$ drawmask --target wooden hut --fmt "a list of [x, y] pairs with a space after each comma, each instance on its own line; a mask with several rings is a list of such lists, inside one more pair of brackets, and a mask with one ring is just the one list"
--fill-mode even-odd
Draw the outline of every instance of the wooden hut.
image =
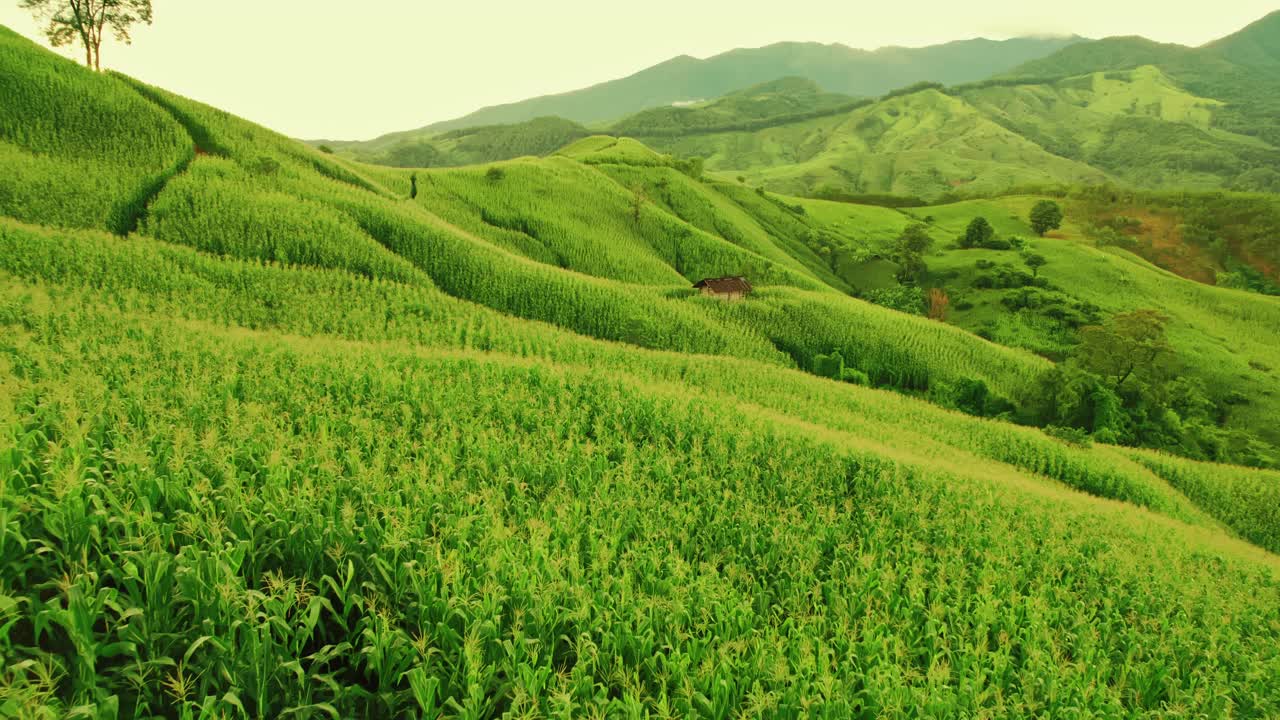
[[745, 278], [737, 276], [710, 278], [701, 280], [693, 285], [694, 289], [699, 289], [703, 296], [729, 301], [738, 301], [744, 299], [753, 289], [751, 285]]

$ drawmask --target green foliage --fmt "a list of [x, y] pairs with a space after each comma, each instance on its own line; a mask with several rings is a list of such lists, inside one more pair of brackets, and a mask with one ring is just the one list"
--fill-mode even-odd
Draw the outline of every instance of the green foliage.
[[1039, 202], [1032, 208], [1029, 219], [1031, 228], [1039, 235], [1043, 237], [1046, 232], [1060, 228], [1064, 218], [1061, 206], [1052, 200], [1044, 200]]
[[1168, 371], [1168, 364], [1173, 351], [1166, 338], [1167, 317], [1155, 310], [1139, 310], [1114, 316], [1101, 325], [1087, 327], [1082, 330], [1079, 359], [1085, 369], [1113, 382], [1117, 389], [1132, 377], [1159, 383]]
[[1051, 425], [1044, 428], [1045, 434], [1049, 436], [1080, 447], [1088, 447], [1092, 445], [1092, 439], [1088, 433], [1078, 428], [1066, 427], [1062, 427]]
[[869, 302], [901, 312], [921, 316], [925, 314], [925, 302], [923, 292], [916, 286], [906, 285], [872, 291], [866, 294], [866, 298]]
[[834, 379], [841, 379], [845, 369], [843, 357], [837, 350], [829, 355], [821, 354], [815, 356], [813, 362], [813, 370], [814, 374], [822, 377]]
[[1023, 261], [1026, 266], [1031, 269], [1033, 273], [1033, 277], [1038, 277], [1039, 270], [1049, 262], [1042, 254], [1031, 252], [1023, 253]]
[[914, 83], [904, 87], [892, 90], [885, 94], [882, 98], [884, 100], [911, 95], [931, 90], [937, 91], [941, 91], [945, 89], [945, 85], [939, 82], [926, 80]]
[[19, 5], [35, 14], [38, 20], [45, 23], [44, 34], [54, 48], [78, 43], [84, 50], [86, 57], [86, 66], [101, 71], [101, 46], [107, 32], [111, 33], [117, 41], [130, 44], [132, 27], [138, 23], [151, 24], [153, 15], [151, 0], [104, 0], [81, 2], [74, 0], [20, 0]]
[[918, 223], [906, 227], [903, 232], [895, 241], [891, 249], [893, 261], [900, 266], [899, 280], [905, 282], [917, 282], [928, 270], [924, 257], [933, 245], [933, 238], [929, 235], [928, 226]]
[[956, 240], [959, 248], [966, 249], [984, 247], [995, 239], [995, 231], [985, 217], [977, 216], [971, 221], [962, 236]]

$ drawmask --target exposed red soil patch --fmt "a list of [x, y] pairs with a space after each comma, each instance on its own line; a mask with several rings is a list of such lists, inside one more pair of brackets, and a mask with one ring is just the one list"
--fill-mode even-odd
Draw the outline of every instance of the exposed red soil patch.
[[1207, 284], [1214, 284], [1216, 280], [1215, 263], [1205, 250], [1184, 240], [1181, 230], [1181, 218], [1175, 214], [1154, 212], [1150, 210], [1136, 207], [1127, 207], [1109, 211], [1102, 216], [1102, 220], [1110, 220], [1120, 217], [1131, 218], [1141, 222], [1139, 227], [1126, 229], [1125, 233], [1137, 240], [1136, 253], [1159, 267], [1186, 278]]

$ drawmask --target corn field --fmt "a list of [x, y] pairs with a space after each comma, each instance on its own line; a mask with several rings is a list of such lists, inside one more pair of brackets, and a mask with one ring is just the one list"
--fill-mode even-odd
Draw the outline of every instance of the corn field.
[[[693, 180], [638, 142], [588, 137], [554, 158], [417, 174], [418, 197], [409, 199], [411, 171], [366, 167], [329, 157], [220, 111], [116, 75], [91, 75], [0, 28], [0, 162], [0, 261], [0, 718], [555, 718], [1280, 717], [1280, 579], [1275, 476], [1106, 446], [1074, 447], [1036, 430], [950, 412], [915, 397], [936, 383], [972, 378], [1010, 395], [1050, 364], [945, 325], [852, 300], [804, 240], [823, 221], [749, 189]], [[760, 287], [745, 303], [728, 304], [693, 297], [691, 279], [742, 272]], [[835, 351], [893, 393], [815, 377], [812, 359]], [[1238, 319], [1263, 327], [1271, 309], [1242, 303]]]

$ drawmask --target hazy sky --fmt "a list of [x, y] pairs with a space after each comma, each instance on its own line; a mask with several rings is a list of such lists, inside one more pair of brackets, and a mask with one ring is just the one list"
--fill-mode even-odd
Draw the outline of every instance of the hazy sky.
[[[291, 0], [154, 0], [155, 26], [137, 30], [133, 47], [103, 46], [103, 65], [230, 111], [290, 135], [305, 138], [362, 139], [456, 117], [483, 106], [572, 89], [627, 75], [678, 54], [704, 57], [737, 47], [753, 47], [786, 40], [833, 42], [870, 49], [887, 45], [917, 46], [979, 36], [999, 39], [1022, 34], [1141, 35], [1160, 41], [1197, 45], [1230, 33], [1280, 7], [1280, 0], [1226, 0], [1180, 3], [1157, 0], [1082, 0], [1048, 3], [1031, 0], [905, 0], [873, 3], [850, 0], [792, 0], [766, 3], [755, 0], [647, 0], [625, 3], [574, 0], [442, 2], [368, 0], [358, 3]], [[0, 0], [0, 23], [44, 43], [34, 19], [13, 0]], [[66, 48], [67, 56], [78, 58], [82, 52]]]

